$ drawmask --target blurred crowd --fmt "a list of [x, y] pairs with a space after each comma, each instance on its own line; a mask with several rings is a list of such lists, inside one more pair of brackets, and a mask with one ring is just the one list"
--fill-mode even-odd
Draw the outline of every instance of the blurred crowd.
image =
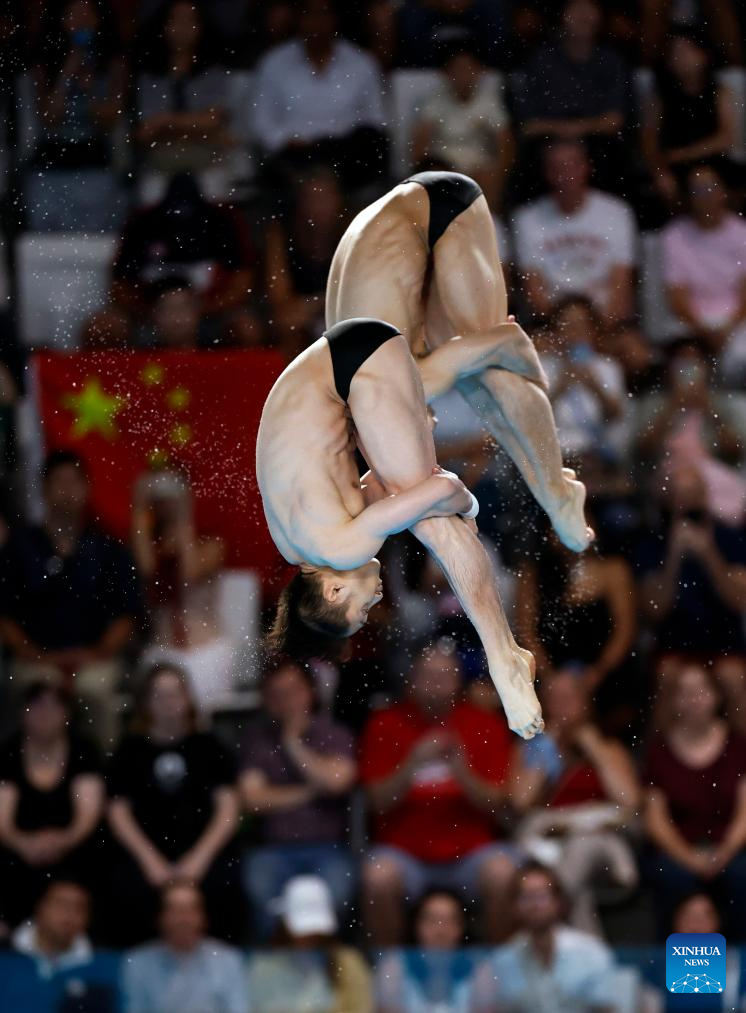
[[[0, 266], [0, 733], [0, 1006], [36, 1011], [414, 1013], [665, 1010], [660, 948], [637, 960], [629, 947], [660, 943], [669, 932], [724, 931], [734, 950], [746, 939], [746, 223], [744, 9], [741, 3], [509, 0], [212, 0], [30, 0], [3, 4], [0, 25], [3, 262]], [[199, 526], [188, 473], [177, 468], [148, 470], [120, 496], [132, 502], [131, 538], [116, 538], [92, 513], [89, 462], [72, 449], [42, 454], [29, 361], [35, 350], [276, 350], [287, 362], [323, 332], [325, 279], [336, 244], [353, 214], [415, 169], [467, 172], [481, 184], [493, 214], [513, 311], [535, 340], [545, 367], [565, 460], [586, 482], [596, 543], [581, 559], [562, 548], [514, 472], [455, 393], [436, 403], [438, 459], [461, 475], [480, 500], [479, 532], [496, 559], [504, 602], [519, 641], [534, 653], [546, 732], [526, 743], [509, 733], [478, 643], [441, 574], [407, 534], [392, 538], [382, 554], [387, 594], [338, 662], [264, 658], [258, 636], [274, 603], [258, 594], [251, 678], [232, 685], [236, 647], [222, 626], [228, 543]], [[23, 244], [66, 243], [66, 272], [85, 296], [63, 341], [25, 321], [22, 293], [34, 284], [42, 300], [48, 275], [24, 273]], [[81, 252], [103, 237], [113, 238], [111, 260], [91, 266]]]

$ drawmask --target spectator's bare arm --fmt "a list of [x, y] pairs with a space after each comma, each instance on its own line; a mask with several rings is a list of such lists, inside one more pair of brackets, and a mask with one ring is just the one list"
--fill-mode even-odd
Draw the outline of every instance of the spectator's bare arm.
[[533, 316], [543, 317], [548, 315], [552, 307], [552, 300], [548, 292], [544, 278], [537, 270], [528, 270], [523, 277], [523, 287], [525, 295]]
[[429, 154], [432, 142], [433, 134], [433, 126], [431, 121], [427, 117], [423, 116], [417, 120], [414, 126], [411, 145], [412, 155], [412, 162], [416, 167]]
[[287, 735], [283, 741], [285, 749], [306, 781], [320, 792], [329, 795], [347, 794], [354, 785], [357, 775], [356, 763], [351, 757], [340, 755], [325, 755], [317, 752], [304, 743], [299, 736]]
[[71, 823], [64, 832], [65, 843], [67, 850], [75, 847], [88, 837], [96, 828], [100, 822], [103, 814], [105, 791], [103, 779], [98, 775], [90, 773], [78, 775], [70, 784], [70, 791], [73, 804], [73, 815]]
[[309, 802], [316, 797], [316, 791], [311, 784], [289, 785], [271, 785], [264, 773], [254, 767], [242, 772], [239, 781], [239, 789], [241, 800], [248, 811], [259, 815], [267, 812], [292, 810]]
[[0, 636], [5, 644], [16, 658], [27, 661], [41, 661], [45, 652], [29, 639], [22, 627], [14, 620], [6, 616], [0, 618]]
[[498, 809], [506, 797], [506, 789], [504, 784], [499, 784], [481, 777], [469, 764], [467, 756], [463, 750], [459, 749], [455, 752], [451, 761], [451, 770], [455, 779], [461, 787], [469, 801], [478, 809], [491, 815], [496, 816]]
[[666, 154], [669, 164], [689, 163], [727, 153], [730, 149], [733, 143], [735, 135], [735, 114], [732, 93], [725, 87], [721, 86], [718, 90], [717, 101], [718, 122], [716, 131], [708, 137], [691, 144], [682, 147], [669, 150]]
[[219, 786], [213, 791], [214, 810], [210, 820], [198, 839], [186, 854], [182, 855], [176, 864], [176, 873], [190, 880], [201, 881], [215, 858], [236, 833], [238, 822], [238, 798], [234, 788], [227, 786]]
[[522, 566], [520, 575], [516, 588], [515, 605], [517, 624], [522, 640], [534, 656], [538, 673], [549, 673], [552, 668], [551, 661], [542, 644], [538, 634], [539, 614], [539, 594], [538, 575], [535, 567], [531, 563], [525, 562]]
[[606, 567], [607, 579], [605, 594], [612, 618], [612, 632], [594, 666], [595, 674], [600, 681], [625, 660], [634, 642], [636, 627], [636, 588], [629, 568], [623, 559], [609, 559]]
[[629, 754], [622, 744], [612, 739], [604, 737], [595, 725], [587, 724], [579, 729], [576, 740], [592, 764], [610, 801], [624, 808], [636, 809], [641, 800], [641, 791], [635, 767]]
[[607, 323], [614, 323], [631, 318], [634, 312], [634, 271], [632, 267], [622, 264], [617, 264], [611, 268], [608, 285], [609, 295], [604, 314], [605, 319]]
[[736, 791], [736, 798], [732, 817], [715, 852], [713, 860], [718, 870], [725, 868], [730, 862], [746, 845], [746, 779], [741, 778], [738, 783]]
[[506, 795], [514, 809], [519, 813], [523, 814], [543, 800], [543, 794], [547, 779], [545, 770], [538, 766], [529, 766], [524, 762], [523, 749], [514, 750], [508, 777]]
[[128, 616], [121, 616], [114, 620], [105, 631], [99, 642], [94, 649], [94, 655], [104, 659], [113, 658], [121, 654], [128, 644], [134, 632], [134, 623], [132, 618]]
[[113, 835], [131, 855], [139, 865], [148, 881], [154, 886], [159, 887], [166, 883], [173, 875], [172, 866], [147, 836], [135, 818], [129, 801], [121, 796], [111, 800], [108, 811], [108, 821]]
[[650, 789], [647, 796], [644, 814], [645, 831], [653, 843], [680, 865], [698, 875], [702, 873], [705, 863], [702, 855], [686, 841], [672, 821], [667, 800], [659, 789]]

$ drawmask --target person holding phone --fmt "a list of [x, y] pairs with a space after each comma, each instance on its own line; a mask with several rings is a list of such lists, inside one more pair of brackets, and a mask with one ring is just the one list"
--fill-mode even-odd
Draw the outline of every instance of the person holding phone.
[[710, 661], [725, 656], [746, 656], [746, 641], [743, 628], [743, 614], [746, 607], [746, 535], [743, 529], [725, 525], [709, 512], [706, 485], [700, 470], [692, 465], [682, 465], [671, 475], [663, 503], [664, 521], [660, 528], [645, 538], [638, 550], [638, 566], [643, 578], [640, 600], [654, 633], [659, 655], [689, 653]]
[[611, 357], [602, 355], [599, 350], [601, 321], [591, 301], [583, 295], [569, 295], [558, 304], [552, 319], [553, 340], [549, 352], [541, 358], [549, 380], [549, 395], [552, 402], [562, 451], [576, 463], [582, 463], [590, 455], [599, 453], [610, 459], [618, 457], [623, 447], [622, 432], [619, 425], [624, 413], [625, 386], [621, 368]]

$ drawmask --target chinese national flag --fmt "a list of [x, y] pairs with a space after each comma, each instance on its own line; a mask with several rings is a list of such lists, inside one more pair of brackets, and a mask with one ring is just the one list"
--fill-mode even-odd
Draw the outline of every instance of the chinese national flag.
[[227, 565], [258, 569], [269, 588], [276, 588], [286, 574], [285, 566], [274, 548], [264, 518], [255, 475], [255, 445], [261, 411], [268, 392], [284, 366], [283, 358], [268, 350], [225, 351], [91, 352], [68, 354], [38, 354], [34, 361], [45, 449], [71, 449], [85, 459], [90, 472], [94, 512], [104, 528], [128, 541], [133, 482], [147, 470], [175, 466], [188, 475], [194, 497], [197, 527], [202, 534], [222, 535], [227, 546]]

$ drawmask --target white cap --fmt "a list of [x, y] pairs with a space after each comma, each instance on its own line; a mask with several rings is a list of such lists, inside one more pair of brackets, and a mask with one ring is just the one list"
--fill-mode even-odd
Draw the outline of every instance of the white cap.
[[316, 935], [331, 935], [337, 931], [338, 925], [330, 892], [326, 883], [322, 878], [313, 875], [295, 876], [286, 883], [281, 896], [271, 901], [270, 907], [273, 912], [281, 916], [289, 933], [294, 936]]

